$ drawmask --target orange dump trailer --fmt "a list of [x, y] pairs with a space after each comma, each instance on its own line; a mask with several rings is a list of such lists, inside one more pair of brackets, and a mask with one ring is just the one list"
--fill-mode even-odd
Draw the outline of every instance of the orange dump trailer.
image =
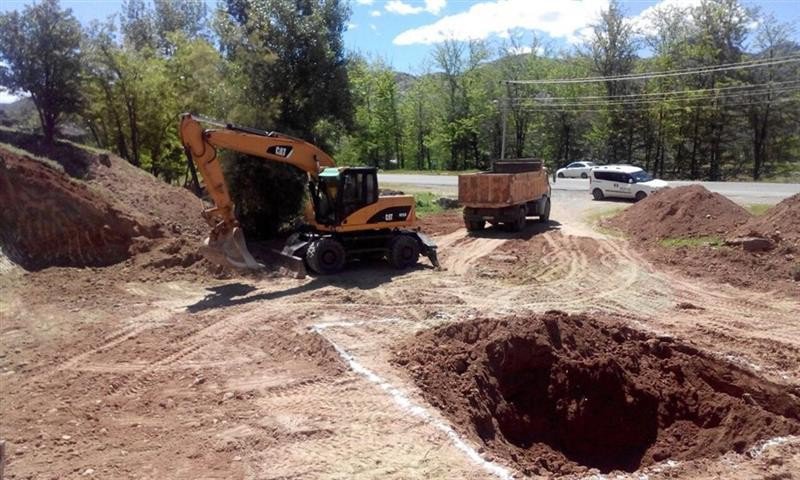
[[482, 230], [488, 222], [494, 225], [501, 224], [509, 230], [518, 231], [524, 228], [527, 216], [537, 216], [542, 223], [548, 221], [551, 207], [549, 178], [541, 160], [533, 159], [495, 161], [492, 171], [458, 175], [458, 189], [459, 201], [464, 207], [464, 219], [467, 229], [471, 231]]

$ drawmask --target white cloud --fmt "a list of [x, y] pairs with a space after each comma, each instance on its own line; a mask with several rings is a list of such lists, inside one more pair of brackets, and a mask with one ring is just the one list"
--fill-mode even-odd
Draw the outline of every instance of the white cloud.
[[564, 1], [544, 3], [527, 0], [496, 0], [473, 5], [467, 11], [444, 17], [433, 23], [401, 32], [392, 42], [397, 45], [432, 44], [448, 39], [462, 40], [477, 39], [485, 39], [492, 35], [501, 35], [511, 29], [517, 28], [541, 31], [554, 38], [563, 38], [572, 43], [578, 42], [586, 32], [586, 27], [597, 19], [600, 11], [608, 7], [609, 0]]
[[17, 95], [12, 94], [4, 89], [0, 89], [0, 104], [12, 103], [24, 97]]
[[371, 24], [369, 25], [371, 30], [376, 31], [378, 30], [377, 26], [375, 24]]
[[374, 0], [356, 0], [357, 3], [363, 5], [372, 5], [374, 2]]
[[370, 12], [370, 16], [375, 17], [379, 17], [381, 16], [381, 12], [378, 10], [373, 10]]
[[637, 31], [645, 33], [651, 32], [655, 27], [653, 20], [654, 15], [660, 11], [673, 8], [682, 9], [686, 9], [701, 5], [701, 0], [661, 0], [660, 2], [643, 10], [640, 14], [632, 18], [630, 22]]
[[[507, 53], [514, 55], [525, 54], [529, 54], [533, 52], [533, 48], [530, 46], [520, 46], [516, 47], [510, 47], [506, 49]], [[536, 51], [537, 55], [543, 55], [545, 51], [544, 46], [537, 46]]]
[[353, 22], [349, 22], [347, 25], [347, 30], [355, 30], [358, 26], [359, 25]]
[[446, 0], [425, 0], [424, 5], [416, 6], [412, 5], [401, 0], [389, 0], [385, 6], [387, 12], [403, 15], [411, 15], [426, 12], [430, 13], [437, 16], [446, 5]]

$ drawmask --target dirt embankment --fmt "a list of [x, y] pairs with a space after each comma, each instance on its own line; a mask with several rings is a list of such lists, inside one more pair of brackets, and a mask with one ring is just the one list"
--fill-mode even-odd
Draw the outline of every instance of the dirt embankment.
[[610, 225], [622, 230], [638, 241], [655, 241], [671, 238], [724, 235], [747, 223], [751, 216], [748, 211], [720, 194], [714, 193], [699, 185], [693, 185], [661, 190], [624, 210], [610, 221]]
[[628, 235], [633, 243], [655, 262], [671, 266], [690, 276], [709, 278], [738, 286], [768, 290], [778, 290], [794, 295], [800, 293], [800, 194], [788, 198], [759, 217], [754, 217], [746, 210], [719, 194], [713, 193], [700, 186], [687, 186], [662, 190], [625, 210], [607, 222], [608, 226], [621, 230]]
[[495, 320], [475, 320], [445, 326], [419, 334], [397, 351], [395, 361], [406, 368], [431, 404], [441, 409], [460, 430], [526, 474], [544, 475], [588, 473], [589, 469], [631, 471], [666, 459], [685, 460], [715, 457], [727, 451], [743, 452], [759, 440], [800, 433], [800, 390], [774, 384], [671, 338], [656, 338], [625, 326], [611, 318], [549, 312], [543, 315]]
[[[114, 155], [92, 153], [69, 144], [58, 144], [47, 149], [48, 159], [19, 151], [0, 148], [0, 203], [5, 206], [0, 212], [0, 246], [7, 257], [27, 270], [37, 270], [54, 266], [69, 267], [101, 267], [120, 263], [139, 255], [136, 265], [162, 268], [191, 266], [201, 260], [195, 249], [206, 228], [199, 214], [202, 202], [187, 190], [166, 184]], [[18, 144], [36, 149], [35, 137], [18, 134], [13, 139]]]
[[162, 237], [163, 233], [157, 225], [142, 216], [121, 210], [84, 182], [71, 179], [68, 175], [45, 164], [0, 150], [0, 203], [5, 206], [0, 212], [0, 242], [10, 258], [28, 270], [35, 270], [52, 266], [106, 266], [128, 258], [135, 243], [151, 238]]

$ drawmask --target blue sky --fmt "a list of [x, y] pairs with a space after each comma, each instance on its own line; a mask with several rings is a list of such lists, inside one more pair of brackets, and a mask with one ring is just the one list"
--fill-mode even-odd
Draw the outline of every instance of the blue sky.
[[[501, 42], [510, 32], [536, 32], [541, 38], [557, 49], [580, 43], [598, 12], [609, 4], [608, 0], [357, 0], [351, 0], [352, 13], [348, 29], [344, 36], [348, 49], [384, 59], [397, 70], [416, 74], [424, 71], [434, 44], [445, 38], [480, 38]], [[95, 19], [103, 19], [119, 10], [122, 0], [60, 0], [63, 7], [71, 8], [82, 24]], [[623, 0], [622, 5], [627, 14], [635, 19], [640, 28], [646, 28], [646, 18], [651, 9], [666, 5], [680, 6], [696, 4], [701, 0]], [[781, 21], [800, 23], [800, 0], [753, 0], [745, 3], [773, 15]], [[0, 11], [20, 9], [31, 0], [0, 0]], [[796, 25], [795, 38], [800, 40], [800, 26]], [[213, 9], [217, 0], [206, 0]], [[530, 34], [523, 34], [523, 41], [529, 41]], [[0, 92], [0, 102], [9, 97]]]

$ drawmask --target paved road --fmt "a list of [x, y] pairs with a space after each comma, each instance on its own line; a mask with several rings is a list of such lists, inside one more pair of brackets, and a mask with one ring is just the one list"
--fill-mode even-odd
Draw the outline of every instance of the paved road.
[[[711, 191], [722, 194], [740, 203], [757, 203], [774, 204], [785, 198], [800, 192], [800, 184], [759, 183], [751, 182], [708, 182], [686, 181], [670, 181], [669, 185], [678, 186], [693, 184], [701, 184]], [[379, 183], [383, 185], [410, 185], [424, 187], [443, 187], [448, 190], [457, 188], [457, 177], [453, 175], [386, 174], [381, 173], [379, 177]], [[584, 191], [588, 192], [589, 181], [585, 179], [558, 179], [557, 182], [551, 183], [553, 189], [558, 190]]]

